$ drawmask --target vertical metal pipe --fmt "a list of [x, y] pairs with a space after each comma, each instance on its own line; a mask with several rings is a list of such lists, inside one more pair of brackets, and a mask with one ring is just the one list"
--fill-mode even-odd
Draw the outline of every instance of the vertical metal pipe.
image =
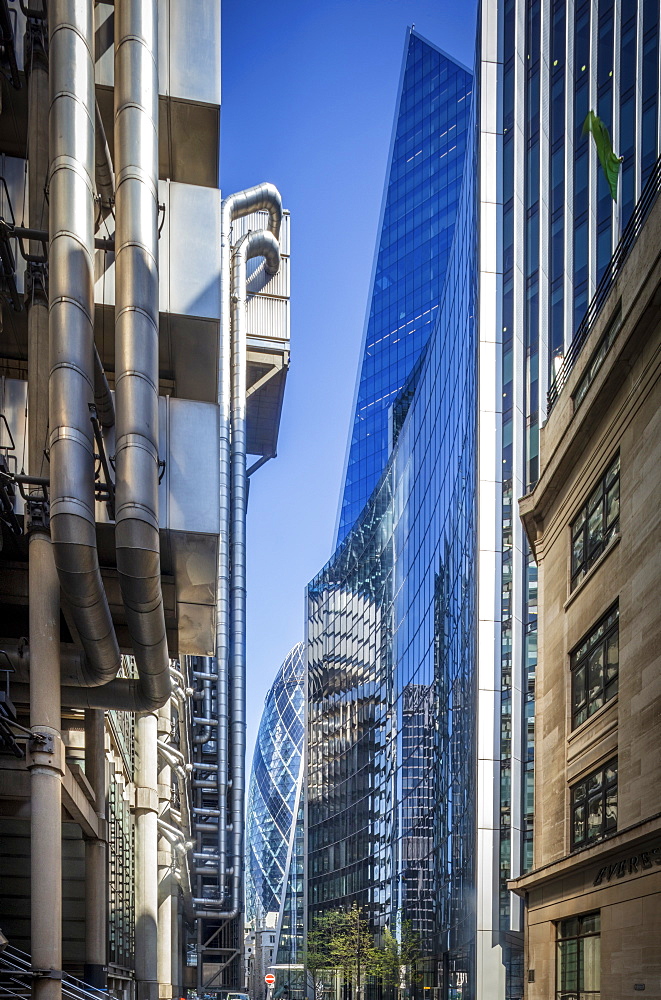
[[51, 535], [60, 582], [85, 651], [89, 674], [87, 684], [102, 684], [114, 678], [120, 666], [120, 655], [99, 568], [96, 540], [94, 487], [95, 449], [90, 409], [94, 399], [94, 333], [93, 329], [94, 233], [94, 117], [93, 0], [51, 0], [49, 5], [50, 97], [49, 249], [50, 431]]
[[116, 253], [115, 342], [116, 467], [116, 551], [117, 567], [127, 621], [147, 709], [154, 710], [164, 704], [170, 693], [169, 663], [161, 587], [158, 506], [158, 344], [159, 324], [158, 243], [158, 145], [157, 0], [117, 0], [115, 7], [115, 87]]
[[267, 274], [276, 274], [280, 264], [279, 244], [274, 234], [266, 230], [246, 234], [237, 244], [232, 261], [232, 386], [231, 409], [231, 509], [230, 651], [229, 672], [231, 680], [231, 813], [233, 849], [232, 908], [242, 910], [243, 883], [245, 782], [246, 721], [245, 711], [246, 679], [245, 647], [246, 637], [246, 526], [247, 500], [246, 448], [247, 260], [264, 255]]
[[[171, 958], [172, 936], [172, 893], [176, 886], [172, 877], [173, 850], [170, 841], [161, 832], [158, 842], [158, 923], [157, 956], [159, 995], [160, 999], [172, 997], [172, 967]], [[159, 816], [169, 818], [171, 795], [172, 769], [165, 756], [161, 754], [158, 776]], [[160, 736], [166, 738], [170, 735], [171, 716], [169, 702], [158, 711], [158, 728]]]
[[[28, 116], [29, 218], [31, 228], [43, 230], [48, 226], [48, 205], [46, 193], [49, 166], [48, 121], [49, 94], [48, 85], [47, 25], [42, 22], [28, 21], [25, 37], [25, 65], [27, 78]], [[47, 264], [29, 263], [26, 272], [26, 286], [28, 338], [28, 362], [35, 376], [28, 379], [29, 438], [28, 447], [29, 473], [36, 476], [44, 476], [45, 454], [48, 443], [48, 379], [50, 367], [49, 356]], [[31, 244], [31, 253], [41, 254], [41, 244]]]
[[[220, 816], [218, 826], [219, 879], [222, 893], [225, 881], [227, 849], [226, 830], [229, 747], [228, 743], [230, 670], [230, 624], [232, 616], [230, 594], [231, 445], [230, 440], [232, 385], [232, 360], [231, 337], [232, 315], [232, 256], [231, 247], [232, 223], [236, 219], [262, 209], [269, 211], [269, 231], [278, 239], [282, 215], [282, 198], [273, 184], [265, 183], [236, 193], [223, 200], [221, 211], [221, 251], [220, 255], [221, 309], [217, 395], [220, 416], [219, 435], [219, 463], [220, 469], [219, 500], [220, 520], [217, 576], [218, 581], [216, 616], [217, 702], [218, 723], [217, 748], [217, 775]], [[241, 708], [245, 700], [245, 675], [240, 669], [230, 682], [241, 714], [237, 732], [243, 727], [243, 742], [232, 748], [233, 760], [245, 763], [245, 714]], [[235, 864], [231, 909], [224, 915], [237, 916], [242, 906], [241, 873], [243, 861], [241, 856], [238, 872]], [[237, 790], [232, 808], [233, 813], [245, 783], [245, 777], [238, 774]], [[242, 839], [243, 807], [241, 803], [239, 828], [234, 827], [234, 837]], [[246, 646], [244, 639], [239, 641], [240, 650]], [[233, 854], [237, 853], [235, 839]]]
[[136, 725], [136, 798], [135, 821], [135, 969], [137, 989], [137, 1000], [158, 1000], [158, 951], [157, 932], [158, 910], [158, 803], [157, 718], [154, 713], [137, 716]]
[[85, 965], [84, 978], [88, 984], [99, 989], [107, 989], [107, 880], [106, 800], [105, 715], [102, 710], [87, 710], [85, 718], [85, 774], [95, 794], [95, 810], [99, 819], [100, 837], [85, 840]]

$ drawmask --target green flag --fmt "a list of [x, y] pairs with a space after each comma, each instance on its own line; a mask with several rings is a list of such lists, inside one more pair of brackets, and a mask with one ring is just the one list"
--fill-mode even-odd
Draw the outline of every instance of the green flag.
[[617, 191], [619, 171], [623, 157], [617, 157], [614, 152], [608, 130], [596, 113], [591, 110], [587, 114], [583, 127], [583, 134], [591, 132], [595, 142], [598, 158], [609, 186], [613, 200], [617, 202]]

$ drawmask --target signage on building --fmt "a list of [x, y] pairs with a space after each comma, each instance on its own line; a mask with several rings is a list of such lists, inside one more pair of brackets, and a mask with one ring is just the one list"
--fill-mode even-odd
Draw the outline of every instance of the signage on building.
[[642, 870], [648, 870], [655, 866], [661, 866], [661, 847], [657, 847], [647, 851], [642, 851], [638, 854], [604, 866], [600, 868], [594, 880], [593, 885], [598, 886], [615, 878], [621, 878], [627, 875], [639, 874]]

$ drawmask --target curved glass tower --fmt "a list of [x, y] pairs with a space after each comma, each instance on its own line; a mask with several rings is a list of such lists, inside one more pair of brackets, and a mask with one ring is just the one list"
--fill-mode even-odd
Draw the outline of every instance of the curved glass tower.
[[246, 860], [246, 918], [261, 921], [268, 912], [279, 913], [278, 935], [281, 929], [286, 901], [297, 895], [296, 876], [292, 869], [296, 867], [296, 822], [301, 806], [300, 802], [303, 761], [305, 702], [305, 653], [303, 643], [297, 643], [286, 657], [267, 696], [258, 733], [250, 781], [247, 814]]

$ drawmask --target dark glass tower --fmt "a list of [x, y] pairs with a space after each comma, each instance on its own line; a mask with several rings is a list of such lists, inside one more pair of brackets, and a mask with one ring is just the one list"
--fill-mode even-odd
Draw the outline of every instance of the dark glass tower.
[[389, 454], [389, 412], [408, 379], [436, 321], [452, 243], [464, 165], [472, 83], [471, 72], [411, 30], [406, 50], [378, 243], [351, 440], [349, 444], [345, 484], [339, 518], [338, 544], [345, 536], [366, 504], [384, 469]]

